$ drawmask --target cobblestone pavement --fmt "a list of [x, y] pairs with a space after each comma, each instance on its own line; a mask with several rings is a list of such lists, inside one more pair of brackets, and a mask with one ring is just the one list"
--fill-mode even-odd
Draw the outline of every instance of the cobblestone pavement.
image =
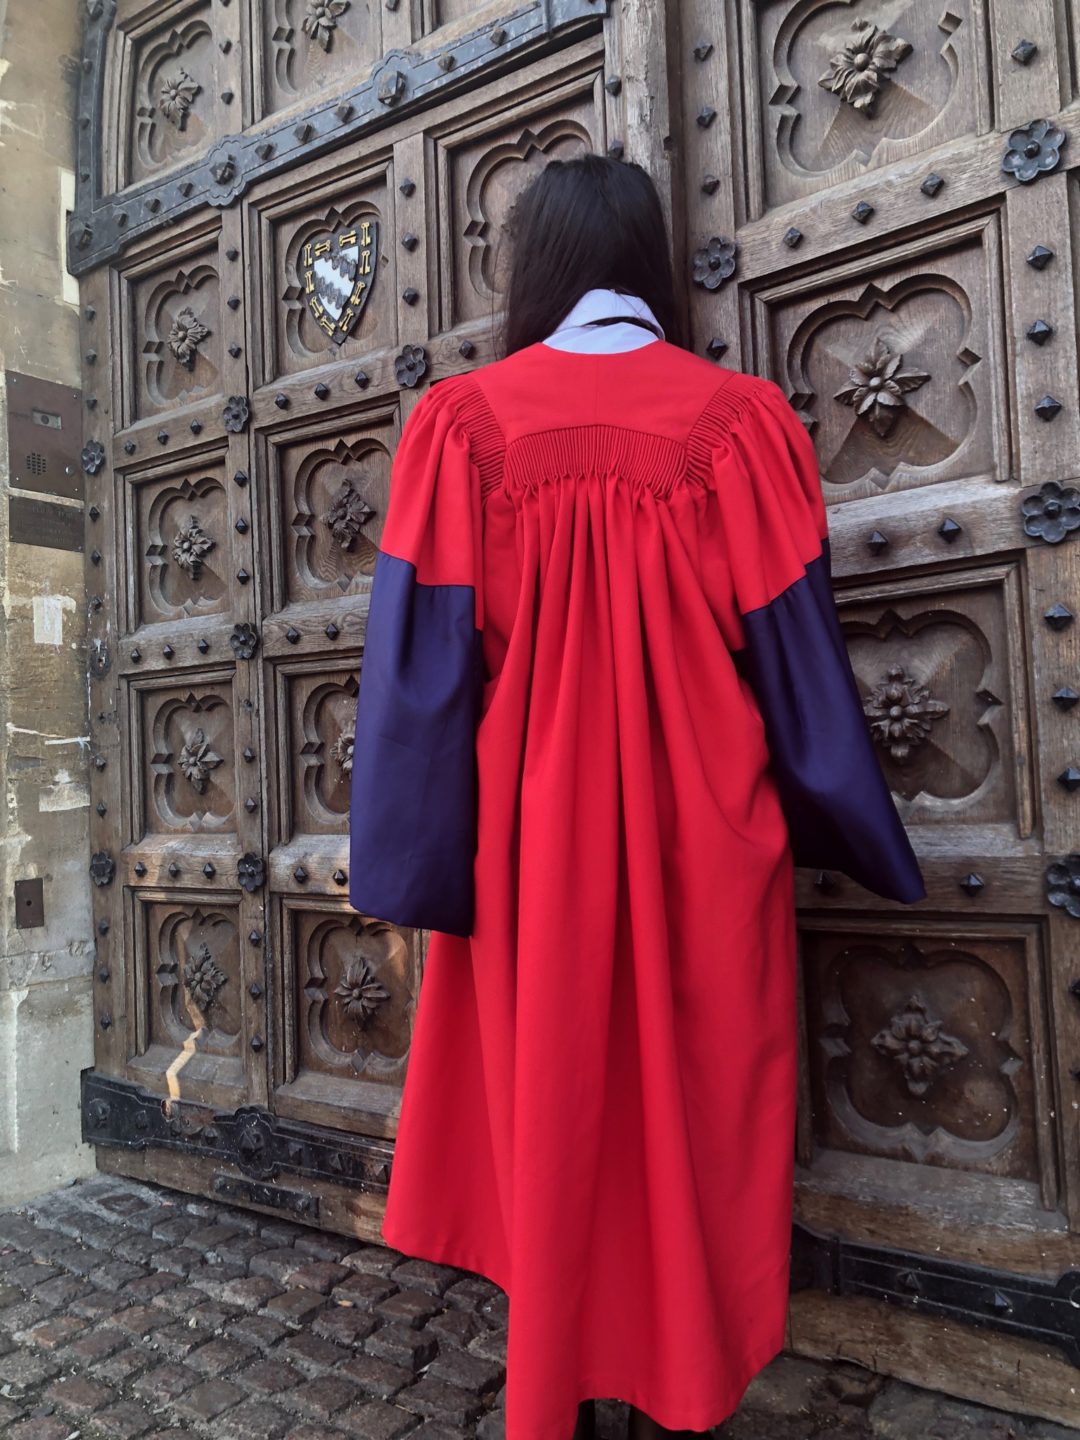
[[[507, 1303], [504, 1293], [482, 1277], [189, 1195], [101, 1174], [45, 1194], [18, 1209], [0, 1210], [0, 1434], [18, 1440], [177, 1440], [187, 1435], [230, 1440], [501, 1440]], [[840, 1440], [1076, 1440], [1079, 1432], [958, 1403], [848, 1365], [825, 1366], [782, 1355], [755, 1378], [736, 1416], [715, 1431], [718, 1440], [806, 1440], [824, 1434]], [[627, 1406], [612, 1399], [597, 1402], [600, 1440], [622, 1440]]]

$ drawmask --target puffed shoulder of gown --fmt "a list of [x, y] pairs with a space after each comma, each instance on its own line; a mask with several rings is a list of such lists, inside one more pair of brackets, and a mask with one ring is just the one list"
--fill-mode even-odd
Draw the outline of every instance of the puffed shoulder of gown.
[[[499, 482], [499, 426], [473, 374], [437, 381], [417, 403], [404, 426], [392, 469], [389, 505], [371, 590], [357, 707], [350, 814], [350, 899], [355, 909], [396, 923], [469, 936], [474, 915], [477, 785], [475, 737], [484, 686], [482, 552], [484, 495]], [[832, 589], [826, 511], [813, 441], [780, 387], [768, 379], [716, 370], [717, 382], [684, 444], [687, 479], [714, 492], [700, 538], [731, 574], [730, 646], [735, 664], [757, 698], [796, 864], [842, 871], [874, 893], [907, 904], [926, 897], [922, 874], [882, 772], [845, 645]]]

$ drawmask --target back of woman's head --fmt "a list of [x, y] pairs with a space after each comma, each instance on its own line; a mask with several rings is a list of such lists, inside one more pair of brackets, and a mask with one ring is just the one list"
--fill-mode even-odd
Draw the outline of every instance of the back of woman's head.
[[552, 159], [516, 199], [510, 215], [508, 234], [511, 249], [502, 350], [506, 355], [547, 337], [587, 289], [609, 288], [639, 296], [647, 303], [672, 343], [681, 343], [681, 325], [675, 302], [669, 239], [662, 206], [653, 181], [640, 165], [593, 154], [586, 154], [567, 160]]

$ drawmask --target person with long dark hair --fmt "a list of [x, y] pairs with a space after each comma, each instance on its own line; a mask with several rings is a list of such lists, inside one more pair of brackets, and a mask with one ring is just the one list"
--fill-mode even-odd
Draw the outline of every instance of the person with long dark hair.
[[480, 1273], [509, 1295], [505, 1398], [506, 1440], [564, 1440], [589, 1434], [597, 1397], [629, 1402], [631, 1437], [708, 1430], [733, 1412], [751, 1378], [783, 1348], [789, 1279], [797, 1045], [793, 865], [840, 870], [875, 893], [907, 904], [925, 896], [921, 872], [890, 795], [865, 720], [831, 592], [826, 516], [813, 442], [779, 385], [696, 357], [683, 348], [663, 212], [649, 175], [633, 164], [590, 155], [548, 164], [513, 207], [504, 358], [433, 384], [408, 416], [397, 451], [366, 626], [352, 767], [350, 902], [363, 914], [432, 931], [416, 1013], [381, 1236], [402, 1253]]

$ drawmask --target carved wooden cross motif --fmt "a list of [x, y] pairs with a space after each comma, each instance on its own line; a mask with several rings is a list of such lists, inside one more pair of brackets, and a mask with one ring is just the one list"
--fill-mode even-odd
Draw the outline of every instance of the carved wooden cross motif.
[[319, 325], [338, 345], [345, 340], [356, 324], [370, 296], [377, 254], [378, 222], [369, 216], [350, 226], [341, 226], [332, 234], [310, 239], [303, 246], [301, 261], [301, 278], [307, 307]]

